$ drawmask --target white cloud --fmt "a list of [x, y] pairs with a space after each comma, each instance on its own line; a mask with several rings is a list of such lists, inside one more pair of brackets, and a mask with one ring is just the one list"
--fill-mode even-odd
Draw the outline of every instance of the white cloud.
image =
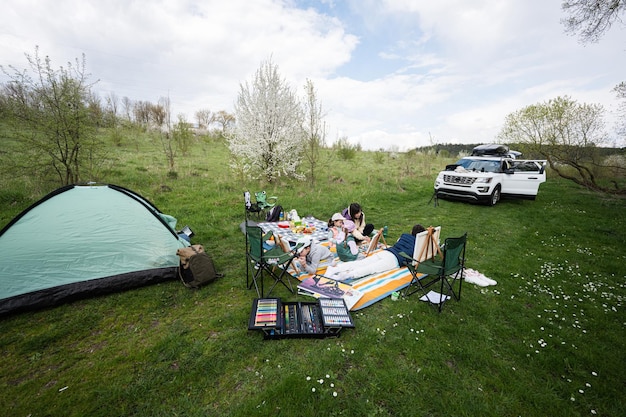
[[566, 94], [581, 102], [599, 102], [609, 109], [615, 102], [611, 89], [624, 78], [622, 68], [626, 67], [623, 27], [615, 27], [597, 44], [581, 46], [575, 38], [562, 34], [560, 3], [535, 0], [520, 2], [445, 0], [431, 2], [410, 0], [322, 2], [301, 0], [153, 1], [6, 0], [0, 18], [0, 47], [3, 51], [0, 64], [26, 67], [25, 53], [33, 53], [35, 44], [59, 66], [85, 53], [89, 72], [100, 81], [95, 87], [103, 96], [111, 93], [137, 100], [155, 101], [169, 94], [174, 113], [185, 112], [190, 120], [197, 109], [231, 110], [241, 83], [252, 79], [261, 62], [271, 56], [282, 74], [300, 93], [307, 78], [314, 80], [320, 100], [328, 112], [329, 140], [346, 135], [366, 148], [395, 147], [402, 149], [430, 144], [433, 137], [438, 143], [492, 141], [507, 114], [528, 105]]

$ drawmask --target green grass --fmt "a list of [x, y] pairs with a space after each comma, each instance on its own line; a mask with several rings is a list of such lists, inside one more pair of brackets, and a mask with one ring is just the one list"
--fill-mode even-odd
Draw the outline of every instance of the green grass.
[[[431, 200], [433, 176], [448, 160], [433, 156], [401, 155], [396, 159], [362, 151], [352, 161], [328, 160], [315, 187], [286, 179], [273, 186], [242, 180], [228, 170], [228, 152], [223, 143], [199, 139], [186, 157], [177, 158], [177, 178], [168, 177], [165, 158], [157, 142], [138, 135], [110, 148], [111, 161], [96, 180], [117, 184], [135, 190], [197, 232], [193, 242], [204, 244], [226, 277], [195, 292], [174, 281], [31, 312], [0, 318], [0, 416], [248, 416], [252, 415], [311, 416], [559, 416], [624, 416], [624, 374], [626, 370], [624, 302], [626, 274], [626, 203], [621, 199], [587, 192], [570, 183], [550, 177], [535, 201], [504, 200], [493, 208], [440, 200], [436, 207]], [[417, 295], [394, 302], [388, 298], [352, 315], [357, 328], [343, 331], [339, 338], [264, 341], [260, 333], [246, 330], [254, 292], [245, 288], [244, 238], [238, 227], [243, 220], [242, 192], [248, 189], [278, 196], [282, 207], [325, 219], [354, 200], [362, 204], [368, 220], [379, 226], [388, 225], [391, 241], [416, 223], [442, 226], [443, 238], [468, 232], [467, 265], [498, 281], [495, 287], [464, 286], [461, 302], [449, 302], [440, 315], [417, 299]], [[22, 186], [19, 180], [5, 179], [0, 192], [0, 221], [2, 225], [44, 194]], [[311, 300], [277, 287], [276, 294], [286, 300]]]

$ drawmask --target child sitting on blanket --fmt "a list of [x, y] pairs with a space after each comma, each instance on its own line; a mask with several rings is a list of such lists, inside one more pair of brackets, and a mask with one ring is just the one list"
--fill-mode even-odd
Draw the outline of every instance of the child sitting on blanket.
[[334, 267], [329, 267], [325, 274], [326, 277], [340, 281], [362, 277], [391, 270], [405, 265], [406, 261], [399, 253], [404, 252], [408, 254], [413, 254], [415, 243], [415, 236], [426, 229], [421, 225], [417, 223], [412, 229], [411, 234], [402, 234], [398, 240], [394, 245], [363, 259], [350, 262], [346, 262]]
[[353, 237], [352, 232], [355, 228], [355, 224], [350, 220], [344, 220], [343, 222], [344, 230], [343, 228], [346, 237], [344, 240], [336, 245], [336, 251], [338, 256], [341, 261], [346, 262], [354, 261], [360, 258], [360, 254], [359, 249], [354, 236]]
[[297, 240], [297, 245], [299, 244], [303, 245], [298, 249], [298, 256], [296, 268], [310, 274], [316, 274], [317, 270], [322, 262], [327, 262], [332, 265], [334, 258], [334, 256], [328, 248], [312, 241], [310, 237], [306, 236]]
[[332, 245], [336, 245], [344, 241], [346, 234], [344, 230], [344, 220], [347, 220], [339, 213], [334, 213], [328, 223], [328, 239]]

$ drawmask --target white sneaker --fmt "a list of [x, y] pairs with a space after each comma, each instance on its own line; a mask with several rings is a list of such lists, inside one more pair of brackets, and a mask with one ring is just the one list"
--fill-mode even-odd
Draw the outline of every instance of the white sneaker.
[[489, 278], [477, 271], [466, 267], [465, 271], [464, 276], [465, 281], [479, 286], [484, 287], [498, 284], [496, 281]]
[[494, 280], [483, 275], [482, 279], [486, 284], [490, 286], [495, 285], [497, 285], [497, 281]]

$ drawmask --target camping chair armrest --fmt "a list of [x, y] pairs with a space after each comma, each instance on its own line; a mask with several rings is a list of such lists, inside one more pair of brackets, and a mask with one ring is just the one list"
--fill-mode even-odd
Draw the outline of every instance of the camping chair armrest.
[[405, 259], [404, 261], [404, 265], [410, 264], [414, 262], [416, 262], [418, 263], [413, 257], [404, 252], [400, 252], [399, 255], [403, 257]]

